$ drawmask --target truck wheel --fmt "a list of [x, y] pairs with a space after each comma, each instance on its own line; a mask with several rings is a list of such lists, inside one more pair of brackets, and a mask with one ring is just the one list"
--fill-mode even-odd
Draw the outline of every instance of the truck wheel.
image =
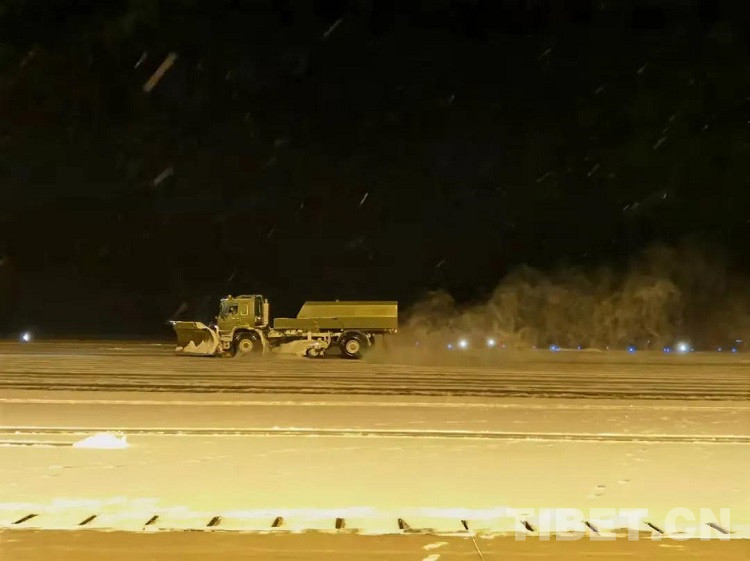
[[354, 359], [360, 359], [369, 346], [369, 342], [364, 336], [357, 333], [350, 334], [347, 334], [342, 337], [340, 344], [342, 355], [347, 358]]
[[254, 332], [240, 334], [236, 339], [235, 346], [237, 356], [238, 355], [256, 354], [262, 352], [263, 348], [262, 342], [258, 334]]
[[305, 353], [308, 358], [320, 358], [323, 356], [324, 350], [312, 347], [308, 349], [307, 349], [306, 353]]

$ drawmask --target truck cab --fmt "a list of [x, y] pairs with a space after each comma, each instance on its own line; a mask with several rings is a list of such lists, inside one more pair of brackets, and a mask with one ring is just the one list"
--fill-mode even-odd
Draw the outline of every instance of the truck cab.
[[230, 295], [221, 300], [219, 314], [216, 319], [217, 326], [222, 333], [230, 333], [239, 328], [254, 328], [268, 326], [268, 301], [261, 295], [242, 295], [234, 297]]

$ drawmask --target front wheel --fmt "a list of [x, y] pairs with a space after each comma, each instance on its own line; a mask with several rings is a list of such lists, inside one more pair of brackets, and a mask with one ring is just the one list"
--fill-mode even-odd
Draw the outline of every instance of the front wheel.
[[360, 359], [369, 347], [369, 342], [364, 335], [356, 333], [345, 334], [340, 341], [340, 346], [342, 354], [344, 357], [352, 359]]
[[255, 332], [246, 332], [248, 333], [243, 333], [236, 337], [235, 343], [236, 355], [248, 355], [261, 353], [263, 349], [262, 341], [259, 335]]

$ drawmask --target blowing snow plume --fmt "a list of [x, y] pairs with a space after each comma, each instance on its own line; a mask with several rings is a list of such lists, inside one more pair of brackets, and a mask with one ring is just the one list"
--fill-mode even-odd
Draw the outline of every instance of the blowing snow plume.
[[445, 290], [431, 293], [408, 312], [402, 333], [422, 345], [445, 345], [447, 341], [488, 340], [494, 347], [495, 341], [509, 348], [547, 347], [552, 345], [571, 348], [625, 348], [632, 344], [641, 349], [655, 349], [674, 344], [677, 338], [685, 338], [698, 348], [709, 348], [746, 338], [750, 333], [750, 295], [748, 279], [729, 274], [725, 262], [718, 252], [686, 246], [676, 248], [657, 246], [647, 249], [623, 271], [603, 267], [594, 270], [562, 269], [548, 274], [529, 267], [518, 268], [502, 279], [486, 301], [476, 305], [460, 306]]

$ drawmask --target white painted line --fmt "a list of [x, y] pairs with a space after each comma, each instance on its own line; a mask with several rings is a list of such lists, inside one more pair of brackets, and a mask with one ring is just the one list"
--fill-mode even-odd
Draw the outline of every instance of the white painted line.
[[[207, 401], [187, 400], [171, 400], [75, 399], [16, 398], [0, 398], [0, 403], [17, 404], [101, 405], [182, 406], [200, 407], [217, 406], [235, 407], [240, 406], [269, 407], [366, 407], [421, 408], [448, 408], [550, 410], [633, 410], [635, 406], [631, 404], [624, 405], [578, 404], [554, 404], [544, 405], [529, 403], [516, 403], [434, 402], [332, 401], [300, 401], [286, 400], [282, 401], [244, 400], [211, 400]], [[730, 406], [722, 405], [710, 406], [690, 406], [689, 411], [704, 410], [750, 410], [750, 405], [739, 404]], [[636, 409], [685, 411], [686, 405], [662, 405], [638, 402]]]
[[[78, 427], [59, 428], [61, 427], [22, 426], [10, 427], [0, 426], [0, 434], [61, 435], [83, 435], [97, 433], [117, 432], [122, 435], [141, 436], [166, 436], [199, 437], [213, 436], [228, 437], [280, 437], [284, 436], [334, 438], [408, 438], [541, 441], [588, 442], [608, 443], [617, 442], [673, 442], [677, 443], [694, 442], [709, 444], [733, 444], [746, 445], [750, 443], [750, 435], [716, 434], [677, 434], [607, 433], [512, 432], [500, 431], [387, 429], [340, 429], [293, 427], [274, 427], [240, 428], [216, 427], [194, 428], [189, 427], [177, 428], [130, 427], [126, 428]], [[6, 438], [3, 442], [7, 445], [12, 445], [12, 440]], [[49, 444], [45, 441], [40, 441], [40, 445]]]

